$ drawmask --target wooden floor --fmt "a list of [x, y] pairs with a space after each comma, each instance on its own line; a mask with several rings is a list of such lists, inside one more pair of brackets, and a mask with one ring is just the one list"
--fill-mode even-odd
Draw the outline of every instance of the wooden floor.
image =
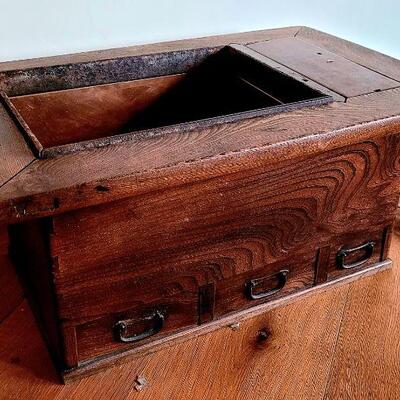
[[[248, 400], [275, 399], [400, 399], [400, 236], [395, 235], [391, 252], [395, 267], [370, 277], [299, 300], [243, 322], [238, 328], [227, 327], [174, 346], [65, 386], [60, 384], [28, 305], [21, 292], [15, 291], [20, 298], [18, 305], [7, 293], [9, 313], [1, 314], [0, 335], [0, 399], [36, 400], [57, 399], [140, 399], [171, 400], [188, 399], [244, 399]], [[269, 339], [254, 346], [254, 335], [267, 323], [277, 327]], [[141, 390], [136, 381], [138, 376], [145, 378], [147, 382]], [[0, 273], [3, 285], [7, 279], [13, 281], [9, 272]]]

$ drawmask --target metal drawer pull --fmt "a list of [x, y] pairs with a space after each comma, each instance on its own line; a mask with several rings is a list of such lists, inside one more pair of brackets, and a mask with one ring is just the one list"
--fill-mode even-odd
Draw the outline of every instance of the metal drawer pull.
[[134, 334], [130, 336], [127, 336], [127, 331], [130, 326], [134, 325], [137, 320], [132, 319], [126, 320], [122, 320], [117, 322], [114, 327], [116, 334], [116, 339], [121, 342], [128, 343], [136, 342], [152, 336], [159, 332], [163, 327], [165, 320], [165, 316], [163, 312], [157, 310], [152, 314], [142, 319], [142, 321], [153, 321], [153, 327], [149, 329], [144, 332], [138, 334]]
[[[285, 285], [287, 281], [287, 276], [289, 272], [288, 270], [281, 270], [276, 274], [266, 277], [251, 280], [246, 283], [245, 288], [246, 296], [251, 300], [256, 300], [265, 298], [271, 296], [276, 293], [280, 291]], [[263, 282], [274, 278], [276, 277], [278, 281], [278, 285], [274, 288], [265, 292], [260, 293], [256, 294], [252, 291]]]
[[[368, 260], [372, 255], [374, 250], [375, 242], [370, 241], [368, 242], [356, 247], [348, 249], [344, 249], [340, 250], [337, 254], [337, 267], [344, 269], [349, 269], [361, 266], [368, 261]], [[362, 257], [358, 261], [352, 262], [354, 263], [345, 264], [346, 257], [350, 255], [359, 251], [363, 251], [364, 253]]]

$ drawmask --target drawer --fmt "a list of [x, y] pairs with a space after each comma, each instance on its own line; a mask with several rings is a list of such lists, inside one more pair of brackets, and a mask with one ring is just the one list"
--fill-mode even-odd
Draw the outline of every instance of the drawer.
[[[255, 269], [242, 273], [244, 265], [237, 258], [235, 268], [223, 266], [223, 254], [213, 259], [203, 259], [202, 264], [189, 266], [181, 264], [179, 269], [165, 266], [166, 272], [156, 275], [150, 274], [140, 278], [134, 287], [129, 288], [131, 295], [127, 295], [128, 291], [118, 290], [119, 298], [128, 304], [135, 305], [135, 308], [113, 313], [75, 325], [79, 363], [99, 356], [143, 345], [149, 342], [198, 324], [269, 301], [312, 286], [314, 281], [316, 251], [309, 255], [294, 255], [290, 262], [276, 262], [259, 268], [254, 264]], [[98, 301], [101, 304], [100, 293], [90, 303], [92, 308], [82, 309], [82, 303], [79, 311], [80, 315], [88, 315]], [[103, 310], [107, 310], [110, 305], [116, 309], [121, 309], [122, 302], [110, 303], [109, 299], [116, 296], [107, 296]], [[108, 291], [102, 291], [104, 297]], [[88, 307], [88, 301], [84, 305]]]
[[92, 282], [83, 276], [59, 290], [60, 314], [64, 321], [64, 328], [67, 333], [69, 327], [74, 331], [75, 341], [78, 363], [104, 355], [144, 345], [150, 341], [162, 338], [185, 328], [198, 324], [198, 301], [199, 285], [205, 281], [206, 268], [204, 272], [200, 267], [183, 262], [170, 263], [166, 260], [164, 264], [147, 264], [147, 271], [135, 272], [137, 264], [131, 263], [131, 272], [123, 274], [112, 274], [115, 264], [98, 266], [97, 279]]
[[386, 256], [384, 253], [387, 248], [386, 243], [388, 239], [389, 229], [385, 229], [372, 232], [368, 231], [348, 233], [337, 238], [329, 245], [329, 259], [327, 273], [329, 281], [343, 276], [348, 275], [369, 267], [374, 264], [385, 260]]
[[161, 299], [151, 304], [146, 304], [134, 309], [108, 315], [79, 325], [75, 327], [77, 355], [79, 363], [100, 356], [144, 345], [152, 341], [195, 325], [198, 323], [198, 294], [187, 292], [168, 298]]
[[218, 317], [270, 301], [313, 286], [315, 277], [316, 257], [316, 252], [311, 252], [311, 254], [303, 255], [299, 254], [293, 255], [290, 259], [280, 262], [267, 265], [263, 268], [237, 275], [231, 279], [227, 279], [216, 284], [215, 305], [215, 316]]
[[[64, 327], [72, 326], [75, 332], [78, 361], [83, 362], [108, 354], [138, 347], [185, 329], [312, 287], [316, 281], [317, 264], [325, 271], [329, 280], [357, 271], [381, 260], [382, 244], [387, 235], [385, 229], [374, 232], [355, 232], [331, 238], [323, 247], [305, 247], [302, 252], [290, 253], [282, 260], [269, 263], [264, 251], [266, 241], [250, 239], [232, 240], [224, 243], [210, 244], [201, 251], [197, 249], [188, 250], [181, 254], [159, 256], [157, 251], [139, 264], [133, 259], [118, 263], [99, 265], [95, 276], [82, 274], [76, 279], [63, 279], [64, 286], [58, 290], [61, 315], [66, 322]], [[324, 260], [323, 253], [328, 248], [328, 256]], [[122, 265], [124, 273], [119, 273]]]

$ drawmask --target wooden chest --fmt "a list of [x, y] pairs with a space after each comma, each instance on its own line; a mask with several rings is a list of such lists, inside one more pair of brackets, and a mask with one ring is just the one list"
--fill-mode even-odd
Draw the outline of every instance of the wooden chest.
[[0, 136], [2, 156], [0, 198], [0, 222], [9, 233], [10, 252], [29, 289], [50, 348], [65, 379], [87, 374], [113, 363], [213, 330], [302, 296], [389, 267], [387, 255], [400, 189], [400, 77], [387, 66], [398, 62], [372, 51], [364, 60], [352, 60], [345, 50], [332, 52], [322, 43], [315, 44], [287, 29], [265, 31], [21, 62], [0, 64]]

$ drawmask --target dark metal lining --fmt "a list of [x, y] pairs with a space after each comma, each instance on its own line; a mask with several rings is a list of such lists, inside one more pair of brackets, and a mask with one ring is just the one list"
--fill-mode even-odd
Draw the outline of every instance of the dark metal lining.
[[232, 50], [280, 72], [285, 75], [318, 92], [314, 98], [268, 107], [186, 122], [128, 132], [102, 138], [46, 148], [43, 147], [38, 139], [9, 100], [7, 96], [14, 96], [103, 84], [186, 72], [203, 61], [208, 57], [218, 51], [221, 47], [206, 48], [121, 58], [76, 64], [37, 68], [21, 71], [10, 71], [0, 74], [0, 88], [5, 86], [9, 90], [0, 96], [1, 100], [18, 125], [34, 153], [39, 158], [50, 158], [58, 156], [130, 141], [137, 141], [176, 132], [185, 132], [225, 123], [231, 123], [246, 119], [266, 116], [312, 106], [318, 106], [332, 102], [336, 99], [335, 94], [327, 89], [280, 65], [242, 45], [232, 45]]
[[5, 92], [9, 96], [15, 96], [83, 87], [116, 82], [133, 80], [186, 72], [222, 47], [212, 47], [168, 52], [147, 55], [133, 56], [82, 63], [45, 67], [41, 67], [23, 70], [8, 71], [0, 73], [0, 90]]

